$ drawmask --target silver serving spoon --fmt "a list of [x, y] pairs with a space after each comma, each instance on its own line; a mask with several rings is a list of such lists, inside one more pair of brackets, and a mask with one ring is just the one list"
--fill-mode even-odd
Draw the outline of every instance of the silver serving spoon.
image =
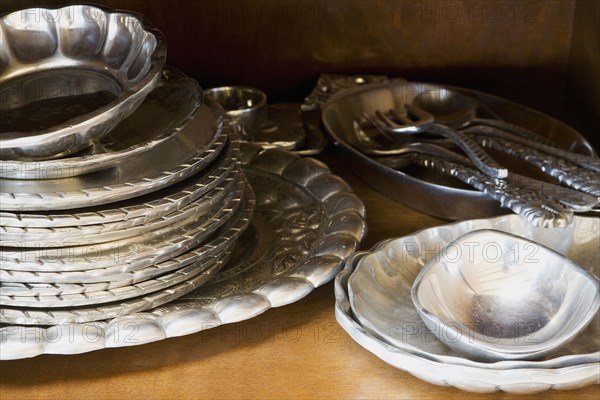
[[429, 113], [433, 116], [436, 123], [459, 129], [469, 128], [470, 131], [481, 131], [481, 133], [501, 139], [510, 141], [542, 152], [553, 156], [562, 158], [578, 166], [600, 172], [600, 160], [587, 156], [557, 148], [551, 142], [537, 134], [524, 128], [499, 120], [476, 118], [477, 102], [455, 91], [442, 88], [421, 93], [414, 98], [412, 106]]

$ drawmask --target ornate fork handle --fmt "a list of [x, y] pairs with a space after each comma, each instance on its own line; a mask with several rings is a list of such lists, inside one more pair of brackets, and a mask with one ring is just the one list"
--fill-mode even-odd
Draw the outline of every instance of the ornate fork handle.
[[[395, 136], [425, 132], [441, 136], [451, 140], [455, 144], [469, 157], [478, 169], [487, 175], [496, 178], [505, 178], [508, 174], [508, 169], [500, 165], [492, 158], [474, 141], [467, 135], [460, 131], [435, 123], [429, 122], [433, 119], [426, 113], [420, 114], [420, 118], [417, 122], [402, 118], [400, 112], [391, 112], [394, 117], [401, 120], [402, 124], [398, 124], [379, 111], [373, 116], [363, 115], [370, 123], [386, 136], [395, 135]], [[405, 105], [405, 108], [414, 113], [423, 111], [413, 106]]]
[[[504, 180], [491, 178], [476, 169], [459, 164], [418, 153], [410, 153], [401, 157], [417, 165], [436, 170], [444, 174], [454, 177], [486, 194], [499, 202], [503, 208], [507, 208], [524, 217], [534, 225], [541, 227], [563, 227], [569, 224], [572, 219], [573, 214], [571, 210], [564, 207], [556, 201], [541, 194], [534, 190], [518, 186]], [[379, 160], [391, 167], [399, 167], [390, 164], [397, 163], [399, 157], [394, 157], [387, 161], [383, 158]]]
[[589, 169], [582, 168], [565, 160], [539, 151], [529, 147], [525, 147], [512, 142], [484, 135], [476, 135], [474, 139], [484, 147], [492, 148], [520, 159], [536, 167], [544, 173], [557, 179], [564, 185], [572, 188], [592, 195], [598, 198], [600, 197], [600, 174]]
[[547, 154], [551, 156], [563, 158], [565, 160], [580, 167], [589, 169], [596, 172], [600, 172], [600, 159], [598, 159], [549, 146], [529, 140], [502, 130], [497, 129], [491, 126], [477, 125], [463, 130], [463, 132], [481, 135], [482, 134], [490, 137], [512, 142]]

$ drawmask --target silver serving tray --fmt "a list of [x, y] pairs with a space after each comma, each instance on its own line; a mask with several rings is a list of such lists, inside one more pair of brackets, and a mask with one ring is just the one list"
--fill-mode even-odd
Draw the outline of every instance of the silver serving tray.
[[77, 152], [91, 145], [94, 140], [102, 137], [136, 109], [157, 83], [166, 58], [166, 41], [162, 34], [151, 26], [141, 15], [88, 5], [72, 5], [56, 9], [33, 8], [10, 13], [0, 17], [0, 34], [3, 44], [0, 48], [0, 92], [3, 126], [0, 138], [0, 159], [39, 159], [56, 158]]
[[497, 97], [473, 90], [455, 87], [412, 82], [365, 85], [339, 92], [332, 96], [322, 107], [322, 119], [326, 129], [336, 147], [348, 160], [348, 164], [355, 173], [371, 186], [388, 196], [418, 211], [444, 219], [457, 220], [488, 217], [506, 213], [495, 200], [491, 199], [484, 193], [473, 190], [456, 181], [444, 176], [433, 174], [428, 170], [418, 169], [409, 171], [391, 169], [356, 149], [356, 141], [352, 133], [354, 120], [364, 113], [371, 115], [377, 110], [386, 110], [394, 108], [399, 104], [410, 103], [415, 96], [431, 87], [437, 88], [444, 87], [457, 91], [478, 101], [483, 107], [492, 111], [508, 122], [527, 128], [551, 140], [562, 148], [588, 155], [595, 155], [594, 151], [590, 144], [576, 131], [559, 121], [544, 114]]
[[[111, 168], [127, 159], [149, 150], [175, 135], [179, 134], [184, 126], [193, 118], [202, 103], [203, 95], [198, 83], [177, 70], [167, 67], [162, 73], [158, 84], [132, 114], [121, 122], [107, 135], [79, 154], [55, 160], [39, 161], [0, 160], [0, 178], [24, 180], [33, 180], [58, 179], [71, 177]], [[216, 138], [216, 135], [206, 137], [207, 143], [200, 146], [208, 148]]]
[[182, 130], [179, 134], [141, 154], [128, 158], [112, 169], [74, 177], [51, 180], [28, 181], [20, 180], [3, 180], [0, 194], [0, 203], [3, 211], [39, 211], [72, 209], [110, 203], [135, 197], [158, 190], [178, 182], [206, 168], [217, 154], [205, 154], [205, 145], [211, 141], [207, 139], [230, 127], [224, 121], [221, 107], [208, 98], [195, 117]]
[[177, 210], [204, 195], [215, 188], [231, 175], [236, 164], [239, 151], [239, 140], [229, 141], [226, 132], [222, 132], [211, 146], [202, 153], [198, 158], [206, 158], [209, 165], [199, 173], [177, 183], [160, 190], [135, 198], [118, 202], [103, 206], [90, 207], [63, 211], [41, 212], [0, 212], [0, 226], [5, 227], [34, 228], [55, 228], [107, 224], [139, 219], [149, 222]]
[[[600, 255], [599, 244], [600, 220], [576, 216], [574, 222], [567, 230], [535, 228], [517, 214], [490, 219], [472, 220], [423, 230], [409, 236], [382, 242], [368, 252], [356, 253], [347, 263], [345, 268], [338, 276], [335, 283], [336, 301], [336, 317], [341, 326], [362, 346], [390, 364], [428, 382], [438, 385], [453, 386], [467, 391], [488, 392], [499, 390], [520, 393], [529, 393], [552, 389], [569, 389], [597, 383], [600, 378], [600, 320], [598, 315], [584, 332], [558, 354], [541, 361], [504, 361], [493, 363], [475, 362], [458, 355], [442, 344], [422, 323], [410, 297], [412, 282], [421, 267], [445, 245], [463, 234], [478, 229], [496, 229], [509, 232], [540, 242], [598, 273]], [[391, 263], [390, 259], [401, 261]]]
[[[105, 348], [137, 345], [196, 332], [223, 324], [244, 320], [260, 314], [270, 308], [286, 305], [304, 297], [317, 287], [331, 280], [340, 269], [344, 260], [356, 249], [365, 232], [364, 206], [341, 179], [332, 175], [325, 165], [313, 159], [299, 157], [281, 150], [262, 150], [250, 144], [242, 144], [242, 162], [249, 181], [254, 189], [257, 199], [256, 209], [249, 228], [244, 233], [232, 255], [232, 260], [209, 284], [181, 298], [149, 311], [88, 324], [67, 324], [44, 327], [5, 325], [0, 330], [0, 359], [26, 358], [46, 353], [73, 354]], [[39, 333], [44, 340], [37, 340], [30, 332]], [[69, 338], [60, 332], [74, 332]]]

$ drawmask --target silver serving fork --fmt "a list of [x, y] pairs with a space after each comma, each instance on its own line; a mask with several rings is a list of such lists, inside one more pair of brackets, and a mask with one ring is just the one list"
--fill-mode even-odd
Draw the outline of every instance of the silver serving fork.
[[472, 139], [464, 133], [440, 124], [434, 123], [434, 117], [428, 112], [420, 108], [410, 104], [405, 104], [402, 111], [395, 109], [389, 110], [389, 114], [392, 118], [380, 111], [376, 111], [372, 116], [363, 113], [363, 117], [379, 130], [383, 134], [389, 138], [401, 134], [407, 134], [411, 135], [425, 132], [441, 136], [451, 140], [455, 144], [471, 159], [474, 164], [480, 171], [489, 176], [495, 178], [505, 178], [508, 174], [508, 170], [499, 164], [489, 156], [485, 150]]

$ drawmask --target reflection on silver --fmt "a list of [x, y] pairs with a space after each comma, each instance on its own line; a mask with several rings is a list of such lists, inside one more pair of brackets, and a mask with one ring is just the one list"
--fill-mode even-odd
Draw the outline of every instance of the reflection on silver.
[[92, 141], [105, 135], [123, 119], [134, 111], [157, 83], [166, 58], [166, 42], [162, 34], [154, 28], [140, 15], [120, 12], [89, 5], [73, 5], [56, 9], [36, 8], [18, 11], [2, 16], [0, 23], [0, 33], [3, 45], [0, 49], [0, 92], [2, 115], [2, 136], [0, 140], [0, 159], [41, 159], [56, 158], [75, 153], [91, 145]]
[[[556, 351], [575, 338], [591, 321], [597, 312], [600, 304], [600, 295], [598, 279], [583, 270], [569, 259], [538, 243], [499, 231], [486, 229], [470, 232], [452, 242], [426, 264], [413, 283], [412, 300], [421, 317], [427, 326], [442, 342], [469, 358], [490, 361], [538, 359]], [[476, 246], [481, 250], [468, 251]]]
[[206, 159], [209, 165], [200, 172], [185, 180], [155, 192], [131, 199], [109, 204], [63, 211], [59, 210], [41, 213], [37, 212], [6, 212], [0, 211], [0, 225], [5, 227], [34, 228], [55, 228], [117, 223], [130, 220], [141, 220], [149, 222], [179, 209], [209, 192], [230, 176], [236, 164], [239, 150], [239, 141], [229, 142], [227, 132], [222, 132], [215, 140], [213, 144], [196, 158], [201, 159]]
[[564, 229], [535, 228], [517, 214], [490, 219], [471, 220], [422, 230], [412, 235], [382, 242], [368, 252], [358, 253], [346, 263], [346, 267], [338, 276], [335, 283], [336, 301], [336, 318], [343, 328], [362, 346], [390, 364], [432, 384], [455, 387], [473, 392], [488, 392], [500, 390], [518, 393], [531, 393], [552, 389], [570, 389], [597, 383], [600, 378], [600, 317], [597, 313], [592, 322], [581, 334], [551, 358], [540, 361], [503, 361], [492, 363], [483, 363], [463, 358], [439, 341], [424, 324], [412, 303], [411, 290], [414, 280], [425, 264], [433, 258], [445, 246], [460, 236], [477, 229], [493, 229], [512, 233], [537, 242], [562, 254], [596, 275], [600, 272], [600, 220], [575, 216], [573, 223]]
[[229, 128], [224, 120], [221, 107], [207, 99], [195, 117], [182, 130], [179, 134], [145, 152], [127, 159], [112, 169], [70, 178], [37, 181], [3, 180], [0, 196], [3, 211], [54, 210], [61, 210], [93, 206], [127, 199], [155, 191], [178, 182], [200, 171], [209, 165], [216, 155], [206, 156], [204, 146], [211, 141], [206, 139]]
[[[146, 280], [167, 272], [173, 271], [170, 267], [174, 264], [178, 266], [177, 270], [190, 264], [194, 263], [196, 269], [201, 269], [200, 273], [174, 285], [156, 292], [120, 301], [118, 299], [118, 293], [132, 288], [126, 287], [105, 293], [97, 294], [100, 303], [105, 303], [96, 306], [93, 299], [90, 307], [65, 307], [59, 304], [64, 300], [60, 296], [54, 299], [51, 308], [14, 308], [3, 304], [0, 310], [0, 322], [11, 324], [36, 325], [56, 325], [74, 323], [80, 323], [103, 320], [120, 316], [124, 316], [156, 307], [181, 296], [193, 290], [206, 282], [223, 267], [223, 262], [215, 262], [214, 257], [222, 258], [248, 226], [254, 209], [254, 196], [251, 189], [245, 192], [240, 211], [227, 220], [227, 224], [206, 242], [189, 252], [166, 262], [152, 266], [155, 275], [142, 278], [141, 286], [145, 285]], [[105, 304], [106, 296], [114, 296], [115, 302]], [[90, 297], [94, 298], [94, 294], [85, 294], [84, 297]], [[181, 259], [188, 259], [184, 264]], [[67, 295], [67, 303], [71, 299]]]
[[[364, 206], [344, 181], [332, 175], [325, 165], [313, 159], [301, 158], [283, 150], [263, 150], [249, 144], [242, 144], [242, 163], [257, 197], [255, 216], [249, 229], [232, 252], [232, 262], [216, 276], [214, 282], [179, 299], [153, 310], [90, 324], [73, 323], [44, 327], [3, 326], [0, 330], [3, 339], [0, 343], [0, 359], [26, 358], [45, 353], [69, 354], [86, 352], [108, 347], [137, 345], [196, 332], [223, 324], [251, 318], [272, 307], [282, 306], [299, 300], [316, 288], [332, 279], [341, 267], [343, 262], [356, 248], [365, 233]], [[64, 330], [73, 335], [54, 336], [49, 333]], [[49, 340], [35, 340], [32, 331]]]
[[[196, 113], [202, 102], [202, 92], [197, 82], [172, 68], [168, 67], [162, 73], [162, 77], [159, 83], [136, 110], [100, 140], [95, 142], [91, 147], [75, 155], [55, 160], [39, 161], [0, 160], [0, 177], [11, 179], [38, 180], [66, 178], [111, 168], [127, 159], [149, 150], [173, 136], [178, 134]], [[216, 137], [216, 133], [213, 137], [206, 137], [208, 142], [203, 147], [209, 147]]]
[[[427, 169], [394, 170], [382, 164], [374, 157], [370, 157], [362, 153], [354, 131], [356, 118], [364, 113], [371, 115], [377, 110], [386, 110], [398, 107], [403, 104], [410, 104], [419, 93], [439, 89], [439, 85], [420, 83], [397, 83], [366, 85], [338, 92], [322, 107], [322, 117], [324, 125], [332, 140], [345, 157], [349, 160], [348, 164], [355, 173], [373, 187], [394, 199], [421, 212], [447, 219], [463, 219], [487, 217], [504, 213], [495, 200], [489, 198], [486, 194], [467, 189], [454, 179], [432, 173]], [[532, 129], [538, 127], [537, 133], [551, 139], [560, 138], [565, 149], [576, 149], [588, 155], [595, 154], [590, 145], [573, 129], [550, 117], [502, 99], [479, 92], [458, 88], [451, 89], [465, 95], [474, 98], [481, 104], [498, 114], [508, 122]], [[512, 165], [507, 165], [510, 171]]]
[[241, 86], [228, 86], [208, 89], [206, 94], [211, 96], [215, 100], [223, 107], [233, 129], [233, 131], [240, 135], [243, 140], [252, 141], [254, 133], [263, 127], [267, 116], [267, 96], [263, 92], [256, 88]]

